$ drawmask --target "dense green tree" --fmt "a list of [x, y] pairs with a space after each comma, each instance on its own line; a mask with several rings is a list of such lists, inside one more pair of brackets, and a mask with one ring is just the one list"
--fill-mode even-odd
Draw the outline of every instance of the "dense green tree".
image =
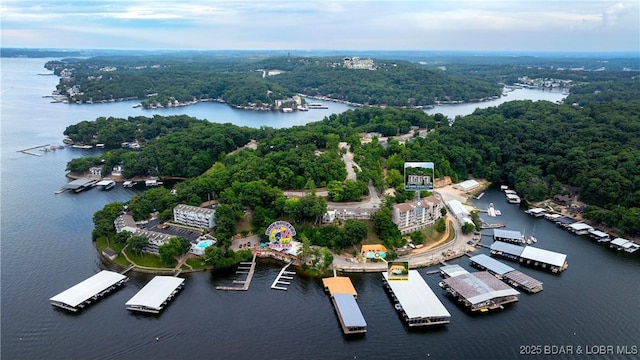
[[140, 236], [131, 236], [126, 242], [129, 248], [130, 249], [134, 252], [138, 254], [141, 254], [144, 249], [148, 244], [148, 239], [144, 237]]

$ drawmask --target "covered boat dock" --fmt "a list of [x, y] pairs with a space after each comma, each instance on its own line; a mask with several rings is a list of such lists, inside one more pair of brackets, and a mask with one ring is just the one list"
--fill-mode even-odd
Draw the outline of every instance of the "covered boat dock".
[[171, 276], [156, 276], [148, 283], [125, 304], [127, 310], [158, 314], [166, 305], [178, 292], [183, 286], [185, 279]]
[[559, 217], [554, 220], [555, 223], [560, 226], [565, 228], [572, 224], [576, 222], [576, 221], [571, 218], [567, 217]]
[[458, 276], [459, 275], [468, 273], [468, 271], [460, 266], [461, 265], [454, 264], [452, 265], [447, 265], [440, 267], [440, 271], [441, 275], [445, 278]]
[[496, 241], [490, 247], [492, 256], [499, 256], [528, 265], [540, 267], [555, 273], [563, 272], [568, 266], [566, 259], [568, 255], [530, 246], [526, 246], [522, 247], [504, 242]]
[[484, 254], [480, 254], [470, 258], [471, 265], [480, 269], [488, 271], [498, 278], [506, 282], [512, 286], [526, 291], [532, 293], [536, 293], [543, 290], [543, 284], [542, 282], [523, 273], [507, 265]]
[[568, 225], [567, 228], [569, 231], [577, 235], [585, 235], [589, 234], [589, 232], [593, 230], [593, 227], [587, 224], [580, 222], [575, 222], [575, 223]]
[[546, 215], [546, 210], [543, 208], [532, 208], [527, 210], [524, 212], [535, 217], [540, 217]]
[[394, 303], [394, 307], [401, 313], [403, 318], [409, 327], [420, 327], [449, 324], [451, 315], [425, 281], [417, 270], [409, 270], [408, 280], [389, 280], [387, 271], [382, 273], [386, 289], [388, 290]]
[[590, 238], [591, 237], [595, 239], [599, 242], [607, 242], [611, 241], [610, 235], [608, 233], [595, 229], [589, 231]]
[[633, 242], [623, 238], [616, 238], [610, 242], [610, 247], [615, 249], [618, 250], [624, 250], [625, 252], [632, 253], [640, 249], [640, 245], [637, 244]]
[[500, 229], [493, 229], [493, 241], [500, 241], [517, 244], [521, 244], [523, 241], [523, 235], [519, 231]]
[[504, 276], [504, 275], [512, 271], [515, 271], [515, 269], [486, 255], [484, 254], [480, 254], [470, 258], [471, 265], [480, 269], [488, 271], [493, 274], [501, 280]]
[[483, 272], [469, 273], [445, 279], [441, 282], [441, 286], [446, 290], [448, 294], [461, 303], [472, 312], [478, 311], [485, 312], [494, 309], [502, 309], [506, 304], [518, 301], [519, 292], [513, 289], [496, 278], [488, 272], [484, 271]]
[[76, 312], [92, 302], [97, 300], [125, 283], [128, 279], [126, 276], [112, 271], [103, 270], [87, 279], [56, 295], [49, 299], [52, 305], [58, 307], [74, 312]]
[[335, 277], [322, 279], [325, 290], [329, 293], [344, 334], [362, 334], [367, 332], [367, 324], [356, 301], [357, 293], [349, 277]]
[[62, 189], [67, 190], [69, 190], [77, 193], [85, 190], [90, 188], [97, 183], [97, 180], [94, 180], [86, 178], [81, 178], [72, 181], [66, 184], [62, 187]]

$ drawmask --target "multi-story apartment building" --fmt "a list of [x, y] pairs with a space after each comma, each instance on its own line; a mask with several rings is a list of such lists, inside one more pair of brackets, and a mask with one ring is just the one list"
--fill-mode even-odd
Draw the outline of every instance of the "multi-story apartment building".
[[208, 208], [204, 208], [181, 204], [180, 204], [173, 208], [173, 217], [175, 222], [190, 226], [202, 228], [211, 229], [215, 226], [215, 209]]
[[436, 220], [441, 217], [442, 202], [434, 196], [430, 196], [419, 200], [399, 204], [395, 204], [393, 207], [392, 221], [395, 223], [402, 234], [407, 234], [416, 231], [422, 230], [434, 224]]

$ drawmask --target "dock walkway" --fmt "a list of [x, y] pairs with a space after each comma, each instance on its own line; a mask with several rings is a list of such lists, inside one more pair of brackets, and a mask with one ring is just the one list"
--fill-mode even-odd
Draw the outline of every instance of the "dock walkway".
[[[291, 262], [290, 262], [282, 268], [280, 272], [274, 281], [271, 286], [271, 289], [280, 290], [287, 290], [287, 287], [281, 285], [290, 285], [290, 281], [285, 281], [287, 280], [291, 280], [294, 278], [290, 275], [295, 275], [295, 272], [286, 270], [291, 264]], [[285, 280], [280, 280], [282, 279], [287, 279]]]
[[251, 262], [242, 262], [240, 263], [236, 272], [236, 275], [242, 275], [246, 274], [245, 280], [234, 280], [233, 283], [238, 285], [234, 286], [217, 286], [216, 288], [217, 290], [240, 291], [247, 291], [248, 289], [254, 273], [256, 264], [256, 255], [255, 253]]

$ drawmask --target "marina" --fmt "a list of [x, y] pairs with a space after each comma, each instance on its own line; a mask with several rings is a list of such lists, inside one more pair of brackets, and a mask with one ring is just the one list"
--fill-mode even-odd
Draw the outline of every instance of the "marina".
[[524, 264], [548, 270], [554, 273], [559, 273], [567, 269], [568, 265], [567, 260], [566, 262], [567, 255], [531, 246], [526, 246], [522, 247], [517, 245], [500, 241], [495, 241], [490, 247], [491, 256], [497, 256]]
[[102, 270], [102, 271], [58, 294], [49, 299], [52, 305], [69, 311], [76, 312], [82, 309], [93, 302], [98, 300], [125, 283], [129, 279], [125, 276], [113, 271]]
[[519, 292], [513, 289], [499, 280], [487, 271], [472, 273], [463, 273], [456, 276], [447, 278], [440, 282], [440, 286], [456, 301], [472, 312], [478, 311], [483, 312], [496, 309], [503, 309], [504, 305], [518, 301]]
[[382, 273], [385, 287], [389, 293], [394, 303], [394, 307], [401, 315], [406, 324], [410, 327], [422, 327], [449, 324], [451, 315], [440, 301], [432, 290], [424, 280], [418, 271], [414, 270], [409, 270], [408, 280], [389, 280], [387, 271]]
[[543, 283], [507, 265], [484, 254], [480, 254], [470, 258], [471, 265], [482, 270], [488, 271], [501, 280], [506, 282], [513, 287], [521, 289], [531, 293], [536, 293], [543, 290]]
[[127, 310], [139, 312], [158, 314], [173, 298], [180, 291], [184, 284], [185, 279], [172, 276], [156, 276], [151, 280], [145, 286], [130, 299], [125, 304]]
[[367, 332], [367, 324], [356, 301], [357, 297], [357, 293], [349, 277], [339, 277], [335, 276], [322, 279], [323, 284], [325, 291], [329, 293], [333, 305], [340, 322], [342, 330], [345, 335], [352, 334], [362, 334]]

